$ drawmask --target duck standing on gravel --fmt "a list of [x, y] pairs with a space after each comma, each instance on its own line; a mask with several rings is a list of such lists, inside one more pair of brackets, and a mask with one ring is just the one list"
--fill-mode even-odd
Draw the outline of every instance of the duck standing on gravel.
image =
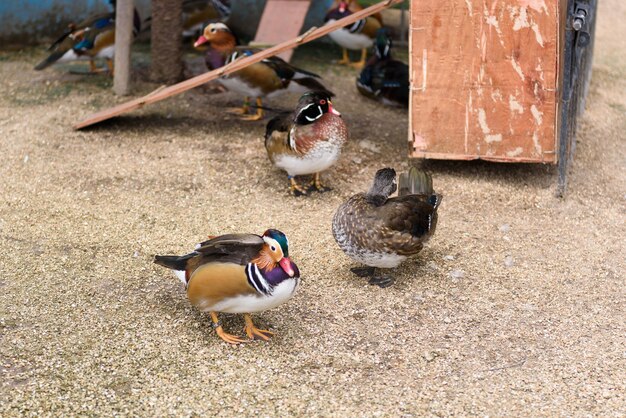
[[409, 69], [408, 65], [400, 61], [393, 59], [391, 55], [392, 42], [387, 28], [382, 28], [378, 30], [374, 48], [375, 54], [367, 63], [356, 80], [356, 85], [359, 92], [365, 96], [379, 101], [386, 105], [392, 105], [408, 107], [410, 86], [409, 81]]
[[[273, 56], [253, 64], [233, 73], [221, 77], [217, 80], [229, 90], [237, 92], [246, 96], [243, 107], [232, 111], [244, 115], [249, 112], [249, 97], [256, 97], [257, 113], [253, 115], [243, 116], [243, 120], [260, 120], [263, 116], [262, 97], [273, 97], [288, 91], [298, 93], [314, 90], [327, 90], [318, 80], [321, 76], [295, 67], [278, 57]], [[203, 33], [194, 44], [195, 48], [208, 42], [213, 50], [221, 54], [224, 59], [224, 65], [253, 54], [259, 51], [246, 47], [238, 47], [236, 35], [223, 23], [211, 23], [205, 29]]]
[[[329, 36], [333, 41], [343, 48], [343, 58], [338, 63], [352, 66], [359, 69], [363, 67], [366, 61], [367, 51], [372, 45], [377, 31], [382, 25], [381, 21], [373, 16], [369, 16], [350, 25], [339, 29], [330, 33]], [[330, 10], [326, 15], [325, 20], [326, 24], [330, 24], [352, 14], [348, 1], [340, 1], [338, 6]], [[361, 59], [357, 62], [351, 62], [348, 56], [347, 49], [356, 50], [361, 50]]]
[[313, 180], [310, 186], [321, 192], [328, 190], [321, 182], [320, 173], [330, 167], [339, 159], [343, 145], [348, 141], [348, 131], [341, 115], [333, 106], [331, 99], [331, 93], [323, 91], [305, 93], [300, 99], [294, 112], [278, 115], [267, 123], [265, 138], [265, 145], [270, 161], [277, 167], [287, 172], [290, 183], [290, 190], [297, 196], [307, 194], [309, 188], [304, 188], [296, 182], [295, 176], [313, 174]]
[[214, 237], [197, 245], [194, 252], [181, 256], [155, 256], [155, 263], [174, 270], [176, 275], [185, 285], [190, 303], [204, 312], [209, 312], [218, 337], [231, 344], [246, 342], [242, 338], [226, 333], [219, 322], [217, 312], [234, 313], [244, 313], [245, 323], [244, 330], [250, 339], [268, 340], [274, 333], [256, 328], [249, 313], [262, 311], [276, 307], [290, 299], [294, 294], [299, 284], [299, 269], [289, 258], [288, 240], [283, 232], [269, 228], [262, 236], [251, 234], [231, 234]]
[[401, 175], [399, 197], [389, 198], [397, 189], [396, 172], [391, 168], [385, 168], [377, 171], [373, 184], [368, 192], [356, 194], [338, 208], [334, 216], [332, 227], [333, 236], [341, 249], [354, 260], [367, 266], [362, 268], [352, 268], [352, 272], [361, 277], [370, 277], [369, 283], [384, 287], [391, 285], [394, 279], [387, 275], [376, 275], [376, 268], [395, 268], [410, 256], [417, 254], [423, 247], [424, 243], [434, 234], [437, 221], [437, 210], [443, 197], [433, 192], [431, 176], [413, 166], [408, 173]]
[[[55, 63], [79, 60], [89, 60], [91, 74], [99, 72], [94, 61], [98, 58], [105, 59], [110, 75], [113, 75], [113, 61], [115, 45], [115, 0], [110, 0], [113, 10], [109, 13], [99, 14], [91, 17], [78, 24], [71, 23], [66, 30], [47, 50], [52, 52], [49, 56], [34, 67], [36, 71], [42, 70]], [[133, 23], [133, 35], [137, 36], [141, 27], [141, 21], [135, 8]]]

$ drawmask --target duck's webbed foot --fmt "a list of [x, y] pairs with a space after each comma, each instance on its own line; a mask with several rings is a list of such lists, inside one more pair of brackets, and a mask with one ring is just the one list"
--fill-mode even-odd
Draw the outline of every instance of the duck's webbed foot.
[[371, 277], [374, 275], [375, 269], [374, 267], [355, 267], [350, 269], [352, 273], [359, 277]]
[[216, 312], [209, 312], [212, 320], [212, 325], [215, 330], [217, 335], [224, 341], [230, 344], [235, 345], [241, 344], [247, 341], [235, 335], [229, 334], [224, 331], [219, 320]]
[[371, 277], [368, 282], [371, 285], [376, 285], [382, 288], [385, 288], [390, 286], [395, 282], [395, 278], [393, 276], [385, 274], [380, 274], [380, 269], [378, 269], [379, 274], [376, 274], [376, 271], [374, 271]]
[[251, 316], [248, 314], [244, 314], [245, 321], [245, 325], [244, 330], [247, 335], [250, 339], [257, 340], [259, 339], [264, 341], [268, 341], [275, 334], [272, 332], [267, 330], [263, 330], [258, 328], [253, 324]]
[[303, 196], [308, 194], [307, 190], [297, 183], [294, 176], [288, 176], [290, 183], [290, 192], [294, 194], [294, 196]]
[[319, 173], [315, 173], [312, 181], [309, 186], [310, 190], [312, 188], [317, 191], [321, 193], [329, 191], [333, 190], [332, 189], [324, 185], [321, 180], [321, 174]]

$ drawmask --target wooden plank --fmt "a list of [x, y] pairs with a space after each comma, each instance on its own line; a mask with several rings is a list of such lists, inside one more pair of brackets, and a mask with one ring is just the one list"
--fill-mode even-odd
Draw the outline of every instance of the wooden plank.
[[[310, 0], [268, 0], [265, 6], [253, 44], [268, 45], [274, 45], [297, 36], [300, 32], [310, 5]], [[293, 49], [289, 49], [277, 55], [288, 62], [293, 54]]]
[[235, 61], [225, 66], [168, 87], [158, 89], [147, 95], [104, 110], [91, 115], [82, 121], [74, 125], [74, 129], [81, 129], [94, 124], [164, 99], [191, 89], [223, 75], [228, 74], [269, 57], [326, 35], [339, 28], [350, 24], [386, 8], [402, 2], [404, 0], [385, 0], [337, 21], [332, 24], [318, 28], [314, 27], [298, 37], [244, 58]]
[[118, 0], [116, 8], [115, 25], [115, 42], [114, 71], [114, 79], [113, 89], [116, 95], [127, 95], [129, 92], [130, 68], [130, 53], [133, 36], [134, 0]]
[[558, 75], [559, 9], [555, 2], [540, 0], [426, 0], [411, 3], [411, 92], [410, 141], [412, 145], [412, 156], [421, 158], [480, 159], [499, 161], [556, 162], [556, 116]]

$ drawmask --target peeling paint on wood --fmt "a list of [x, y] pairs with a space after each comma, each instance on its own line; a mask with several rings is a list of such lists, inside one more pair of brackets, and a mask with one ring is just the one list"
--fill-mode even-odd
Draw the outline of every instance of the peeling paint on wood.
[[[464, 159], [481, 158], [498, 161], [515, 161], [556, 162], [556, 99], [558, 71], [559, 7], [563, 4], [538, 0], [426, 0], [411, 3], [411, 26], [420, 30], [411, 30], [411, 70], [413, 85], [411, 92], [411, 125], [414, 157]], [[428, 90], [426, 90], [426, 73], [428, 73]]]

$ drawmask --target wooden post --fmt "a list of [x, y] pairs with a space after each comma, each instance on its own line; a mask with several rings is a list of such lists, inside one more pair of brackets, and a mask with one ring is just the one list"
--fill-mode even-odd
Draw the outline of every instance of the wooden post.
[[134, 9], [133, 0], [118, 0], [116, 5], [115, 28], [115, 46], [114, 69], [114, 82], [113, 89], [116, 95], [127, 95], [129, 92], [130, 68], [130, 51], [133, 38], [133, 29]]

